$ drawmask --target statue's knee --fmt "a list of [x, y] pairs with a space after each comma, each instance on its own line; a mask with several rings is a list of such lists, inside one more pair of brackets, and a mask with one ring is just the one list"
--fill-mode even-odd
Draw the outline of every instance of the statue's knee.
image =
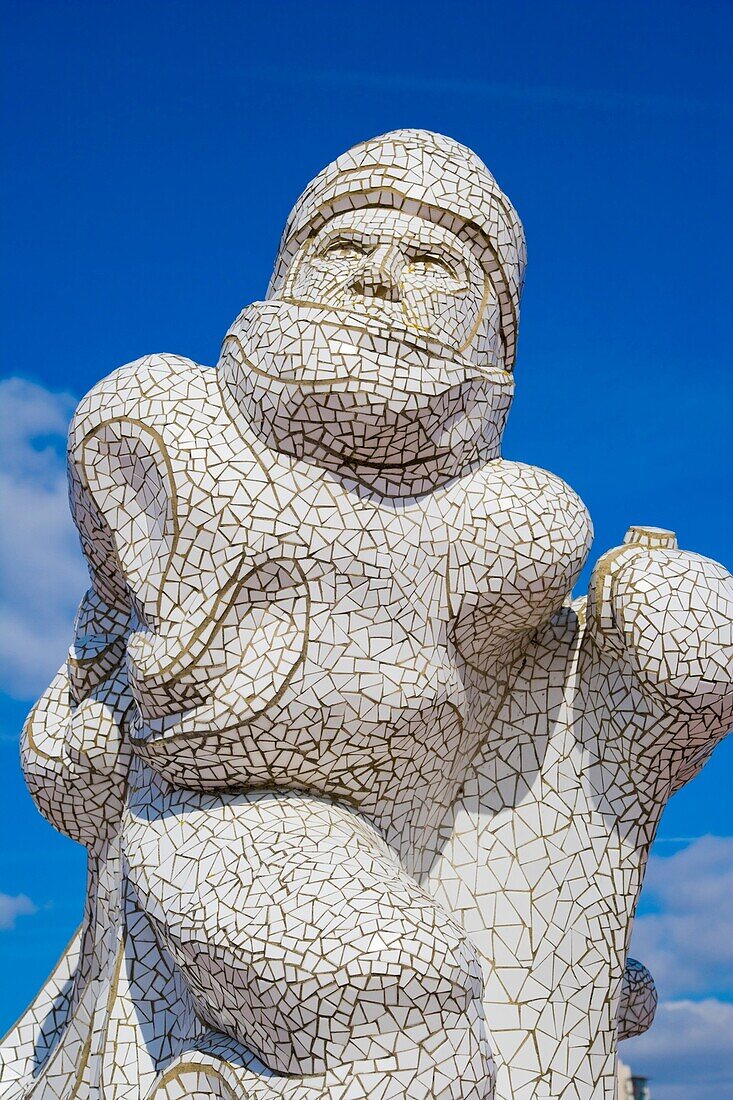
[[[369, 824], [345, 807], [302, 796], [262, 795], [208, 801], [198, 810], [164, 815], [157, 824], [128, 822], [125, 844], [131, 878], [192, 992], [202, 1018], [255, 1052], [272, 1069], [286, 1073], [319, 1073], [342, 1062], [390, 1056], [404, 1034], [467, 1028], [481, 1006], [482, 982], [477, 955], [461, 930], [401, 868], [395, 855]], [[155, 837], [155, 866], [145, 857], [151, 826]], [[187, 871], [198, 867], [195, 879]]]
[[390, 908], [375, 892], [352, 896], [349, 920], [334, 898], [340, 917], [331, 928], [324, 919], [316, 932], [313, 925], [298, 928], [293, 917], [299, 908], [312, 911], [312, 902], [305, 896], [269, 920], [268, 938], [241, 941], [176, 951], [179, 964], [206, 1021], [256, 1052], [269, 1068], [284, 1073], [317, 1074], [347, 1062], [395, 1056], [405, 1036], [414, 1035], [417, 1042], [442, 1032], [468, 1030], [481, 1012], [482, 979], [477, 955], [460, 930], [415, 887], [415, 895]]

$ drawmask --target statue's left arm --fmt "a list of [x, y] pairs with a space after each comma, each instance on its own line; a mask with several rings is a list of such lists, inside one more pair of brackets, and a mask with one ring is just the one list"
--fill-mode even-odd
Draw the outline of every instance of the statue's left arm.
[[[631, 527], [623, 547], [608, 552], [597, 565], [592, 582], [589, 611], [597, 642], [605, 649], [617, 652], [629, 665], [651, 709], [660, 715], [659, 735], [672, 749], [674, 789], [692, 777], [733, 723], [733, 578], [723, 566], [702, 556], [680, 550], [671, 532]], [[661, 745], [649, 744], [651, 753]]]
[[[62, 833], [92, 848], [118, 821], [122, 811], [129, 752], [123, 733], [125, 717], [132, 704], [126, 666], [126, 644], [131, 628], [131, 598], [121, 569], [113, 531], [90, 490], [85, 445], [119, 411], [125, 396], [124, 385], [135, 378], [134, 364], [99, 384], [82, 400], [73, 417], [69, 435], [68, 464], [71, 512], [90, 573], [91, 586], [82, 599], [74, 624], [74, 638], [66, 660], [27, 718], [21, 741], [21, 754], [26, 784], [42, 815]], [[113, 485], [107, 495], [112, 505], [118, 500]]]

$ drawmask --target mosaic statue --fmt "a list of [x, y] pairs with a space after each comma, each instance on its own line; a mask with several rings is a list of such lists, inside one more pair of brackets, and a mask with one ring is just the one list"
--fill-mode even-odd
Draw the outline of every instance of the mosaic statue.
[[648, 1027], [656, 1002], [651, 976], [626, 953], [649, 846], [668, 798], [698, 771], [732, 721], [733, 580], [721, 566], [678, 548], [672, 532], [635, 526], [596, 566], [587, 599], [569, 595], [590, 547], [591, 525], [583, 503], [559, 478], [501, 457], [501, 438], [510, 403], [526, 245], [516, 212], [481, 161], [455, 140], [407, 129], [363, 143], [337, 159], [308, 186], [287, 221], [267, 298], [244, 309], [227, 333], [216, 370], [174, 355], [151, 355], [118, 370], [92, 390], [75, 413], [68, 442], [72, 508], [91, 575], [67, 661], [27, 720], [21, 748], [26, 781], [43, 815], [90, 852], [84, 924], [41, 993], [2, 1045], [1, 1097], [40, 1100], [204, 1100], [612, 1100], [617, 1040]]

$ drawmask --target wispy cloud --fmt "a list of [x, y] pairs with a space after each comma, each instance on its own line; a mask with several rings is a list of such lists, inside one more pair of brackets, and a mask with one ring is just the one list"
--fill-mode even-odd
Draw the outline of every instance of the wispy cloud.
[[3, 670], [0, 688], [17, 699], [31, 699], [42, 690], [63, 660], [70, 641], [74, 610], [89, 581], [68, 509], [64, 454], [66, 432], [75, 401], [71, 394], [54, 392], [19, 377], [0, 380], [0, 497], [2, 512], [0, 527], [0, 661]]
[[649, 967], [663, 999], [712, 995], [733, 996], [733, 837], [704, 836], [669, 856], [654, 855], [650, 859], [644, 886], [645, 906], [653, 910], [636, 919], [630, 953]]
[[699, 1001], [677, 1000], [661, 1003], [651, 1029], [644, 1036], [629, 1040], [622, 1045], [621, 1056], [634, 1073], [649, 1076], [651, 1094], [655, 1100], [719, 1100], [733, 1095], [733, 1004], [717, 999], [710, 998]]
[[653, 1100], [718, 1100], [733, 1093], [733, 920], [730, 902], [733, 891], [733, 837], [703, 836], [670, 856], [652, 855], [644, 886], [645, 913], [636, 919], [630, 953], [650, 968], [660, 993], [660, 1004], [650, 1032], [622, 1044], [621, 1056], [634, 1073], [649, 1076]]
[[467, 95], [495, 103], [537, 107], [590, 109], [611, 113], [621, 110], [668, 114], [703, 114], [728, 117], [729, 108], [727, 104], [693, 96], [679, 96], [610, 89], [602, 91], [574, 87], [499, 82], [470, 77], [422, 76], [405, 73], [341, 69], [307, 68], [262, 65], [247, 68], [250, 80], [275, 81], [279, 84], [300, 84], [342, 88], [367, 88], [386, 95], [389, 91], [442, 95]]
[[15, 926], [16, 919], [20, 916], [33, 915], [38, 911], [36, 906], [30, 898], [23, 894], [11, 895], [0, 892], [0, 930], [12, 930]]

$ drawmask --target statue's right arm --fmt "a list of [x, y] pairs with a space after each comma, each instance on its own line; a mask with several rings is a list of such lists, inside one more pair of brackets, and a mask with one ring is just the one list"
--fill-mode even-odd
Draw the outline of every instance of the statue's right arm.
[[69, 448], [70, 505], [90, 574], [91, 586], [81, 601], [74, 625], [74, 638], [65, 662], [26, 720], [21, 741], [22, 764], [27, 785], [41, 813], [61, 832], [88, 846], [94, 846], [114, 828], [121, 815], [129, 756], [123, 732], [127, 713], [132, 704], [125, 666], [126, 640], [130, 630], [131, 601], [117, 559], [113, 535], [94, 503], [87, 486], [82, 463], [74, 447], [76, 428], [86, 402], [82, 403], [72, 423]]
[[618, 682], [619, 675], [626, 677], [636, 700], [632, 704], [633, 757], [638, 772], [641, 763], [670, 780], [669, 794], [694, 777], [733, 724], [733, 576], [721, 565], [702, 556], [678, 549], [674, 533], [650, 528], [630, 528], [623, 545], [603, 556], [594, 570], [588, 607], [591, 638]]

